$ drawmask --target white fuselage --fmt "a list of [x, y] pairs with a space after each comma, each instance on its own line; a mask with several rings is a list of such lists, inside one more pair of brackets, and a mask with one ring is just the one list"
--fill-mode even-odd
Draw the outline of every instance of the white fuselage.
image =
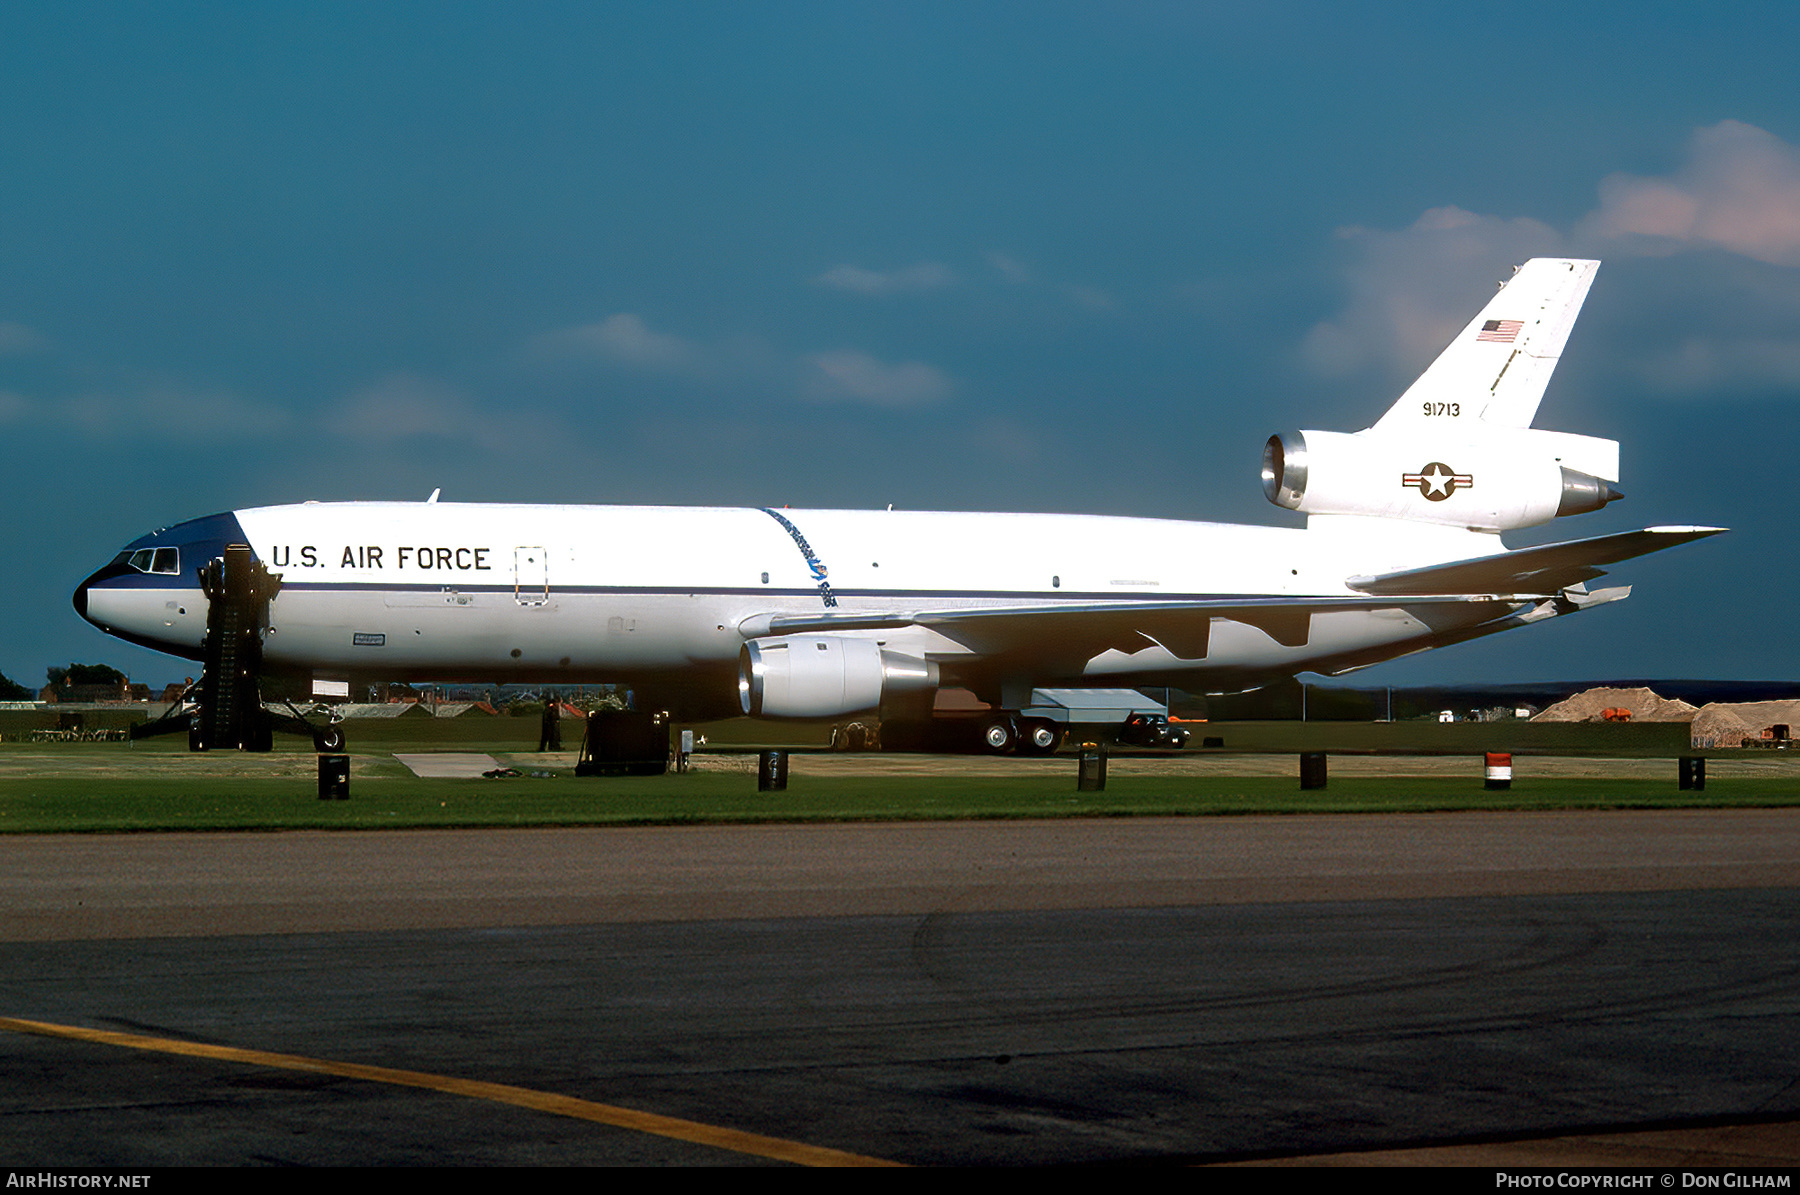
[[[270, 668], [395, 679], [603, 682], [685, 675], [721, 688], [760, 619], [790, 614], [1350, 594], [1345, 577], [1496, 550], [1496, 537], [1416, 529], [1404, 536], [1095, 516], [1022, 514], [414, 503], [312, 503], [235, 511], [245, 541], [282, 586], [269, 607], [263, 659]], [[1397, 601], [1392, 608], [1319, 614], [1304, 645], [1285, 646], [1255, 627], [1219, 619], [1203, 658], [1185, 658], [1151, 641], [1138, 651], [1104, 650], [1070, 674], [1013, 676], [1007, 683], [1144, 681], [1242, 687], [1245, 679], [1291, 674], [1332, 661], [1358, 664], [1416, 649], [1447, 626], [1440, 616], [1429, 627]], [[84, 614], [105, 628], [183, 655], [196, 656], [205, 631], [206, 603], [187, 564], [163, 586], [89, 587]], [[960, 664], [994, 673], [994, 661], [975, 659], [967, 645], [926, 627], [860, 631], [890, 648], [939, 662], [953, 679]], [[1471, 623], [1494, 616], [1487, 606], [1456, 621]]]

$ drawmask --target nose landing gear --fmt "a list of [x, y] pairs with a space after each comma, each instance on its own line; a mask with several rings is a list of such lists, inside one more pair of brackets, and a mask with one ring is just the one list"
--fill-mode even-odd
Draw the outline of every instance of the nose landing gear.
[[289, 702], [287, 714], [267, 710], [262, 701], [259, 679], [262, 657], [262, 630], [267, 624], [268, 606], [281, 584], [256, 560], [249, 545], [234, 544], [200, 570], [201, 585], [209, 603], [201, 678], [160, 719], [132, 728], [131, 737], [137, 739], [187, 731], [190, 750], [233, 749], [256, 752], [270, 751], [274, 731], [310, 736], [319, 752], [342, 751], [345, 737], [340, 724], [314, 724]]

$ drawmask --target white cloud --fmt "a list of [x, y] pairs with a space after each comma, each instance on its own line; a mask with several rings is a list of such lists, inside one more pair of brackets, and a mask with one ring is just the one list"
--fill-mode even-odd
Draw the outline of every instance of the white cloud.
[[1702, 396], [1747, 389], [1769, 389], [1791, 391], [1800, 389], [1800, 340], [1736, 335], [1722, 333], [1712, 337], [1690, 336], [1636, 361], [1635, 370], [1647, 390], [1669, 395]]
[[0, 321], [0, 355], [10, 355], [28, 353], [45, 347], [46, 343], [45, 338], [35, 330], [19, 323]]
[[997, 252], [990, 252], [985, 255], [987, 261], [1009, 283], [1022, 284], [1031, 280], [1031, 272], [1024, 264], [1013, 258]]
[[1694, 134], [1683, 166], [1666, 178], [1613, 175], [1599, 184], [1600, 202], [1570, 237], [1535, 219], [1502, 219], [1451, 207], [1432, 209], [1402, 231], [1346, 229], [1340, 232], [1350, 251], [1344, 271], [1349, 297], [1341, 313], [1310, 328], [1300, 351], [1305, 365], [1323, 377], [1378, 370], [1391, 385], [1409, 382], [1471, 317], [1490, 284], [1505, 278], [1504, 265], [1540, 255], [1668, 257], [1690, 247], [1723, 251], [1679, 264], [1639, 265], [1637, 285], [1607, 292], [1616, 371], [1635, 376], [1649, 394], [1698, 396], [1800, 391], [1800, 277], [1790, 267], [1800, 266], [1800, 150], [1752, 126], [1728, 120]]
[[292, 421], [288, 412], [221, 390], [195, 390], [171, 384], [126, 391], [93, 391], [24, 405], [16, 410], [41, 425], [70, 427], [100, 436], [132, 436], [151, 440], [180, 439], [252, 441], [286, 433]]
[[966, 438], [967, 444], [983, 455], [1016, 463], [1034, 463], [1045, 455], [1045, 429], [1041, 424], [1031, 423], [1014, 418], [994, 417], [980, 422], [957, 434]]
[[859, 350], [841, 349], [811, 355], [807, 361], [812, 367], [802, 392], [809, 398], [826, 401], [850, 401], [889, 407], [908, 407], [932, 404], [947, 398], [954, 388], [950, 380], [937, 369], [919, 362], [889, 364]]
[[1108, 312], [1117, 308], [1118, 302], [1112, 293], [1102, 288], [1078, 283], [1040, 279], [1032, 270], [1019, 260], [998, 252], [989, 251], [983, 257], [1004, 282], [1012, 286], [1035, 289], [1058, 297], [1090, 312]]
[[1076, 305], [1095, 312], [1112, 310], [1117, 304], [1110, 292], [1098, 288], [1073, 284], [1066, 284], [1061, 288], [1064, 295]]
[[927, 291], [954, 285], [958, 281], [956, 273], [944, 264], [933, 262], [924, 262], [887, 272], [875, 271], [848, 264], [838, 265], [812, 279], [818, 285], [870, 296]]
[[1563, 237], [1548, 225], [1527, 218], [1501, 219], [1449, 206], [1427, 210], [1411, 227], [1395, 232], [1355, 228], [1340, 229], [1339, 235], [1351, 244], [1353, 256], [1347, 272], [1350, 300], [1342, 314], [1312, 327], [1302, 347], [1303, 360], [1316, 374], [1340, 377], [1369, 368], [1412, 376], [1432, 360], [1475, 312], [1469, 296], [1480, 292], [1482, 281], [1503, 282], [1505, 273], [1496, 274], [1496, 262], [1521, 262], [1530, 257], [1561, 252]]
[[282, 434], [289, 429], [292, 419], [287, 411], [224, 391], [199, 392], [177, 388], [157, 388], [146, 393], [139, 411], [145, 419], [166, 427], [171, 435], [182, 436], [190, 427], [202, 427], [207, 435], [251, 439]]
[[501, 449], [555, 442], [561, 433], [536, 413], [512, 406], [484, 406], [451, 386], [417, 374], [396, 371], [345, 397], [332, 409], [330, 429], [344, 438], [363, 442], [384, 443], [408, 439], [433, 438], [470, 442], [483, 446]]
[[426, 435], [455, 436], [463, 433], [470, 420], [470, 410], [464, 396], [441, 384], [411, 373], [393, 373], [345, 397], [336, 407], [332, 423], [338, 434], [357, 439], [392, 440]]
[[1600, 207], [1587, 218], [1583, 228], [1592, 236], [1624, 242], [1619, 247], [1643, 253], [1671, 253], [1687, 247], [1718, 248], [1773, 265], [1800, 266], [1800, 149], [1750, 124], [1728, 120], [1696, 132], [1689, 145], [1688, 158], [1673, 176], [1658, 179], [1616, 173], [1600, 183]]
[[[837, 266], [815, 277], [812, 281], [817, 285], [872, 297], [928, 291], [961, 284], [964, 279], [948, 266], [935, 262], [926, 262], [884, 273], [848, 264]], [[997, 252], [987, 252], [984, 259], [1004, 283], [1051, 295], [1090, 312], [1114, 311], [1118, 304], [1113, 294], [1099, 287], [1037, 278], [1022, 262]]]
[[592, 325], [545, 334], [532, 341], [532, 354], [542, 362], [593, 362], [666, 375], [742, 398], [764, 399], [771, 396], [796, 394], [811, 401], [864, 403], [879, 406], [905, 407], [939, 402], [955, 390], [950, 378], [931, 366], [914, 360], [892, 365], [858, 349], [844, 348], [805, 355], [788, 354], [748, 337], [706, 343], [654, 331], [637, 316], [625, 312]]
[[777, 380], [791, 376], [792, 364], [755, 337], [743, 336], [708, 342], [652, 329], [641, 316], [629, 312], [616, 314], [596, 323], [547, 333], [534, 337], [527, 347], [527, 357], [540, 366], [556, 370], [602, 367], [619, 368], [714, 387], [738, 387], [748, 384], [765, 390], [777, 384]]
[[599, 322], [544, 334], [534, 341], [534, 347], [541, 356], [598, 358], [618, 364], [656, 371], [680, 371], [692, 368], [702, 356], [703, 350], [695, 343], [673, 335], [652, 331], [640, 316], [629, 312], [615, 314]]

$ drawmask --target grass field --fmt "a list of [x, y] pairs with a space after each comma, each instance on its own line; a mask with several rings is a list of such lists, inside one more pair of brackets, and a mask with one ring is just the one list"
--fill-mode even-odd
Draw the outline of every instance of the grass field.
[[[297, 747], [261, 755], [233, 752], [187, 753], [177, 738], [159, 744], [0, 744], [0, 833], [629, 824], [1301, 813], [1494, 809], [1722, 807], [1800, 805], [1800, 761], [1746, 752], [1743, 759], [1713, 759], [1703, 793], [1677, 791], [1674, 760], [1515, 760], [1516, 780], [1508, 792], [1484, 789], [1479, 759], [1332, 758], [1330, 783], [1325, 790], [1300, 791], [1293, 757], [1186, 754], [1168, 759], [1113, 759], [1105, 792], [1077, 793], [1075, 761], [869, 755], [795, 756], [787, 791], [759, 794], [749, 756], [701, 758], [698, 771], [657, 777], [577, 778], [571, 753], [539, 757], [514, 743], [388, 741], [352, 755], [351, 800], [320, 801], [316, 756]], [[416, 776], [392, 756], [407, 751], [481, 751], [528, 774], [514, 779], [429, 779]]]

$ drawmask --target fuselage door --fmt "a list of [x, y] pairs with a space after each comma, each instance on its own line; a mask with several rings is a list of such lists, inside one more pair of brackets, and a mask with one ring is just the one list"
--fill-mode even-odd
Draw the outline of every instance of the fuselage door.
[[540, 606], [548, 603], [547, 551], [542, 546], [520, 546], [515, 549], [515, 600], [522, 606]]

